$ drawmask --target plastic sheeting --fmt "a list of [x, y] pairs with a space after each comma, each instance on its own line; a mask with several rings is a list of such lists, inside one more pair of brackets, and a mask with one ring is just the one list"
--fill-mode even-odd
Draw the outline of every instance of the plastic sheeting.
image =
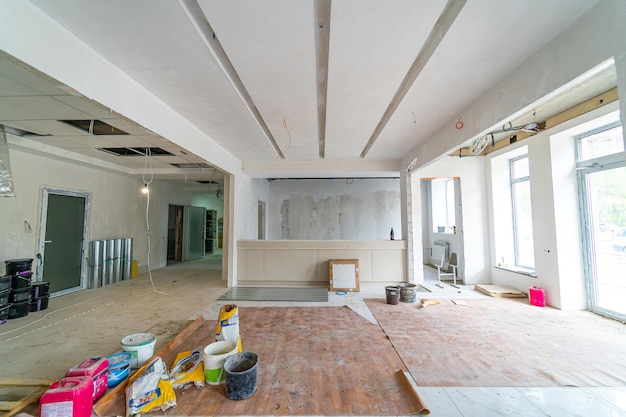
[[11, 173], [9, 151], [4, 126], [0, 125], [0, 197], [14, 197], [15, 195], [13, 191], [13, 181]]

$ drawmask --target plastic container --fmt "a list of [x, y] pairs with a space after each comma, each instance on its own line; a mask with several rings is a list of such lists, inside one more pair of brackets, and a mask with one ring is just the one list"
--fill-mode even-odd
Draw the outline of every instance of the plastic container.
[[15, 303], [23, 301], [29, 301], [31, 297], [31, 287], [29, 286], [30, 287], [18, 288], [14, 288], [10, 290], [10, 294], [9, 299], [10, 302]]
[[9, 304], [9, 299], [11, 291], [10, 289], [8, 289], [0, 291], [0, 307], [3, 307]]
[[545, 302], [545, 293], [543, 289], [535, 286], [530, 288], [529, 289], [529, 300], [531, 305], [542, 307], [545, 307], [546, 303]]
[[36, 282], [32, 282], [31, 287], [32, 287], [31, 292], [31, 294], [33, 298], [39, 297], [43, 297], [49, 295], [49, 293], [50, 283], [48, 282], [38, 281]]
[[108, 387], [108, 358], [94, 357], [80, 364], [74, 366], [67, 371], [66, 377], [75, 377], [86, 376], [92, 378], [93, 382], [93, 390], [92, 394], [94, 402], [98, 400], [106, 391]]
[[0, 307], [0, 324], [4, 324], [7, 320], [8, 319], [8, 315], [11, 305], [12, 304], [9, 304], [3, 307]]
[[49, 296], [47, 295], [43, 297], [31, 297], [30, 302], [30, 312], [34, 312], [44, 310], [48, 308]]
[[27, 287], [31, 287], [31, 280], [32, 272], [27, 273], [29, 274], [21, 275], [12, 275], [12, 289], [19, 289]]
[[130, 364], [132, 368], [139, 368], [149, 359], [153, 356], [154, 348], [156, 341], [156, 337], [154, 334], [146, 333], [138, 333], [136, 334], [128, 335], [121, 340], [121, 346], [123, 350], [131, 353], [132, 357]]
[[400, 288], [397, 286], [387, 286], [385, 287], [386, 293], [386, 300], [387, 304], [391, 304], [394, 305], [398, 304]]
[[30, 307], [30, 303], [29, 299], [24, 301], [18, 302], [12, 304], [8, 312], [8, 319], [12, 319], [19, 318], [26, 316], [29, 314]]
[[224, 369], [226, 373], [225, 391], [228, 398], [234, 400], [240, 400], [248, 398], [256, 392], [257, 386], [257, 370], [259, 358], [258, 355], [252, 352], [242, 352], [229, 356], [224, 363]]
[[0, 291], [3, 291], [11, 288], [12, 286], [12, 276], [10, 275], [0, 276]]
[[50, 388], [40, 397], [40, 417], [90, 417], [93, 404], [93, 378], [85, 376], [79, 376], [77, 377], [66, 377], [57, 382], [53, 383]]
[[130, 373], [130, 364], [132, 357], [131, 352], [118, 352], [118, 353], [108, 356], [107, 359], [109, 361], [108, 380], [108, 387], [112, 388], [118, 385], [126, 379], [127, 379]]
[[403, 302], [411, 303], [416, 301], [416, 295], [417, 285], [410, 283], [399, 283], [400, 291], [400, 301]]
[[23, 258], [19, 259], [7, 260], [5, 262], [5, 269], [7, 275], [14, 275], [20, 272], [31, 271], [32, 267], [33, 258]]
[[226, 378], [226, 374], [224, 371], [224, 363], [227, 357], [236, 353], [238, 349], [236, 342], [226, 341], [218, 341], [205, 346], [203, 359], [204, 365], [205, 382], [211, 385], [217, 385], [225, 383]]

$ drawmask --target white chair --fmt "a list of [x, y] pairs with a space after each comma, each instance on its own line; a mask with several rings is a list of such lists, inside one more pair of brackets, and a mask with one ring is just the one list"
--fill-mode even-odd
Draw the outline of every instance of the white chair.
[[[457, 259], [456, 253], [452, 252], [450, 258], [447, 268], [442, 272], [445, 262], [443, 253], [441, 257], [440, 264], [436, 264], [438, 277], [438, 282], [436, 285], [441, 288], [444, 288], [441, 282], [441, 276], [453, 276], [453, 282], [452, 287], [459, 288], [456, 283], [456, 279]], [[453, 272], [449, 272], [451, 266]]]

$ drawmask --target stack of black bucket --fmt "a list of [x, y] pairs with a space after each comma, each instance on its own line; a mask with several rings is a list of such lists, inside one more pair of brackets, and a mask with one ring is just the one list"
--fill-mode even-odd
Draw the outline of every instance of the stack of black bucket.
[[12, 319], [27, 316], [29, 312], [47, 309], [49, 296], [49, 282], [33, 282], [31, 278], [33, 274], [32, 269], [32, 265], [33, 259], [15, 259], [5, 261], [6, 275], [0, 279], [0, 317], [0, 323], [7, 319]]

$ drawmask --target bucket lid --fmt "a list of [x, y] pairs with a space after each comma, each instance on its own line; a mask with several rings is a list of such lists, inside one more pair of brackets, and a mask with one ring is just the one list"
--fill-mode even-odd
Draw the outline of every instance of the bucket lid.
[[115, 369], [122, 368], [128, 366], [131, 360], [132, 356], [131, 352], [118, 352], [118, 353], [111, 355], [107, 357], [109, 364], [109, 369]]
[[124, 337], [121, 341], [122, 346], [130, 346], [134, 347], [139, 346], [145, 346], [155, 342], [156, 340], [156, 335], [149, 333], [139, 333], [130, 335]]

